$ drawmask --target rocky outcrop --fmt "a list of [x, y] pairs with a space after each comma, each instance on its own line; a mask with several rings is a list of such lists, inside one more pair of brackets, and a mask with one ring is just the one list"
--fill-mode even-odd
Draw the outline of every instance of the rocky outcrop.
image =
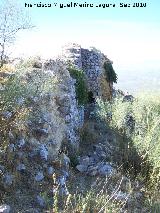
[[[17, 102], [17, 107], [15, 110], [19, 109], [20, 111], [19, 116], [15, 120], [14, 124], [9, 131], [7, 136], [8, 140], [5, 145], [4, 150], [1, 146], [0, 155], [1, 162], [0, 165], [0, 187], [6, 191], [10, 192], [16, 190], [20, 190], [25, 187], [29, 187], [29, 190], [33, 190], [33, 195], [36, 196], [35, 203], [44, 203], [40, 196], [41, 186], [44, 186], [51, 189], [49, 185], [54, 173], [58, 173], [59, 175], [56, 179], [56, 186], [63, 181], [59, 189], [63, 193], [67, 192], [65, 182], [68, 176], [68, 167], [69, 161], [66, 162], [67, 156], [63, 158], [62, 163], [59, 159], [59, 152], [63, 143], [66, 141], [77, 149], [79, 140], [78, 130], [82, 126], [83, 120], [83, 113], [79, 113], [83, 110], [78, 107], [75, 92], [75, 80], [71, 78], [69, 73], [65, 65], [61, 60], [57, 59], [57, 60], [44, 61], [42, 68], [35, 68], [31, 67], [22, 75], [21, 80], [28, 85], [37, 84], [37, 92], [33, 91], [34, 95], [31, 92], [24, 97], [18, 97]], [[4, 124], [9, 123], [15, 113], [14, 111], [6, 111], [1, 114]], [[26, 112], [25, 119], [21, 119], [21, 113], [25, 112]]]
[[54, 97], [58, 111], [59, 111], [61, 117], [64, 119], [66, 128], [66, 138], [73, 146], [77, 146], [78, 144], [78, 135], [76, 134], [78, 129], [83, 125], [83, 111], [81, 114], [83, 107], [79, 107], [77, 103], [76, 97], [75, 86], [75, 80], [71, 78], [66, 66], [62, 61], [58, 59], [57, 62], [51, 60], [45, 63], [44, 64], [44, 70], [48, 70], [49, 72], [53, 73], [57, 76], [58, 80], [57, 91], [54, 92]]
[[[103, 67], [104, 62], [112, 63], [105, 55], [93, 48], [89, 49], [84, 49], [75, 44], [64, 49], [63, 56], [64, 62], [60, 59], [44, 61], [36, 61], [21, 74], [20, 81], [27, 85], [27, 93], [23, 95], [24, 90], [19, 97], [14, 100], [16, 104], [15, 111], [9, 109], [1, 113], [0, 115], [4, 123], [10, 123], [11, 118], [14, 120], [13, 124], [5, 133], [7, 138], [0, 150], [0, 187], [5, 191], [18, 194], [17, 196], [21, 197], [25, 190], [29, 191], [34, 197], [34, 205], [45, 209], [46, 203], [41, 195], [44, 191], [53, 197], [58, 188], [60, 195], [66, 195], [69, 193], [66, 186], [66, 182], [69, 176], [69, 169], [70, 159], [64, 153], [62, 149], [64, 144], [70, 145], [75, 152], [79, 145], [79, 131], [84, 123], [84, 106], [79, 106], [76, 97], [76, 93], [75, 86], [76, 80], [71, 77], [65, 62], [69, 60], [75, 67], [84, 71], [90, 99], [94, 100], [97, 97], [101, 97], [104, 99], [110, 99], [112, 91], [110, 86], [106, 79]], [[113, 169], [111, 165], [105, 161], [105, 149], [102, 149], [101, 145], [96, 145], [94, 154], [80, 158], [77, 168], [80, 172], [93, 176], [99, 175], [104, 176], [111, 174]], [[4, 91], [6, 87], [2, 85]], [[12, 208], [13, 203], [9, 203]], [[32, 83], [35, 86], [32, 88]], [[16, 111], [18, 109], [18, 114]]]

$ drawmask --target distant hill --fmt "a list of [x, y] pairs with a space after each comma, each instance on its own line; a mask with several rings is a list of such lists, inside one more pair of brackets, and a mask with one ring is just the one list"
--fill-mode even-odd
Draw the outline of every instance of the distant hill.
[[156, 91], [160, 91], [160, 69], [157, 70], [153, 70], [147, 71], [149, 70], [144, 71], [138, 70], [134, 71], [130, 71], [124, 70], [126, 71], [121, 71], [117, 72], [118, 76], [118, 81], [117, 85], [114, 86], [126, 92], [129, 91], [127, 92], [135, 94], [138, 92], [149, 90]]

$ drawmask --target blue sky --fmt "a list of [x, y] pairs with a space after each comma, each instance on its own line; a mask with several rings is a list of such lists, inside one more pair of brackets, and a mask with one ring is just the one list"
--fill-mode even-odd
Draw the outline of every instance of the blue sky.
[[[115, 69], [119, 71], [149, 69], [159, 70], [160, 66], [160, 12], [160, 0], [108, 0], [94, 0], [84, 1], [76, 0], [77, 3], [91, 3], [95, 4], [110, 3], [116, 3], [116, 8], [68, 8], [61, 9], [57, 7], [53, 8], [23, 8], [29, 13], [36, 28], [28, 32], [26, 31], [19, 34], [17, 40], [14, 50], [14, 54], [29, 55], [41, 55], [45, 57], [51, 57], [60, 52], [60, 47], [69, 42], [75, 42], [80, 44], [85, 47], [94, 46], [102, 51], [112, 60], [113, 60]], [[120, 8], [119, 3], [127, 3], [132, 5], [135, 2], [147, 3], [147, 8], [135, 8], [131, 7], [127, 8]], [[64, 4], [69, 3], [72, 1], [61, 0], [63, 1], [49, 0], [45, 1], [41, 0], [42, 3], [62, 3]], [[24, 3], [38, 3], [41, 1], [33, 0], [20, 0], [22, 7], [24, 7]]]

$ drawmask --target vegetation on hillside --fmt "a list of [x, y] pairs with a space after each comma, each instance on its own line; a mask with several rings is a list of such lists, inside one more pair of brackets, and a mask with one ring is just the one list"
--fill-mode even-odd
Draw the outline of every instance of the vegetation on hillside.
[[[104, 131], [112, 131], [120, 137], [116, 145], [118, 152], [112, 153], [113, 161], [123, 168], [121, 172], [135, 182], [136, 180], [143, 185], [143, 191], [145, 199], [145, 208], [147, 205], [152, 212], [159, 212], [160, 206], [159, 200], [160, 180], [160, 94], [144, 94], [139, 96], [132, 101], [128, 101], [121, 97], [115, 98], [111, 101], [104, 102], [98, 98], [96, 108], [98, 117], [94, 117], [97, 126], [95, 130], [90, 127], [84, 127], [82, 142], [88, 143], [86, 150], [92, 142], [92, 144], [96, 143], [101, 139], [105, 137]], [[0, 121], [1, 125], [0, 131], [1, 135], [1, 143], [0, 147], [1, 151], [6, 152], [9, 142], [9, 137], [12, 137], [11, 132], [18, 135], [21, 130], [25, 130], [25, 123], [31, 112], [30, 104], [33, 98], [43, 95], [56, 90], [57, 80], [55, 76], [51, 76], [39, 69], [35, 68], [35, 60], [31, 60], [20, 64], [16, 71], [9, 73], [6, 66], [0, 69], [2, 74], [7, 70], [7, 76], [0, 79], [1, 87]], [[102, 187], [97, 185], [97, 187], [89, 189], [84, 192], [80, 193], [70, 190], [68, 196], [63, 200], [55, 194], [54, 201], [54, 212], [110, 212], [122, 212], [126, 203], [114, 201], [114, 192], [118, 192], [117, 187], [112, 192], [108, 193], [108, 186]], [[71, 75], [76, 81], [76, 93], [79, 105], [83, 105], [87, 103], [88, 99], [88, 94], [84, 75], [83, 71], [70, 66], [68, 69]], [[107, 128], [103, 125], [104, 130], [96, 131], [101, 128], [98, 123], [99, 119], [106, 123]], [[13, 156], [8, 156], [8, 160], [6, 167], [12, 167]], [[4, 161], [2, 158], [0, 152], [0, 160], [3, 165]], [[53, 207], [49, 206], [46, 208], [50, 209]], [[78, 176], [76, 185], [79, 181]], [[50, 196], [45, 199], [51, 199]], [[111, 142], [113, 146], [113, 140]]]
[[114, 70], [112, 64], [110, 63], [105, 62], [103, 67], [104, 67], [105, 70], [106, 80], [111, 83], [117, 83], [117, 79], [118, 79], [117, 75]]
[[74, 78], [76, 81], [75, 85], [76, 93], [77, 98], [79, 106], [80, 105], [85, 105], [88, 101], [88, 93], [86, 83], [85, 76], [83, 70], [80, 70], [71, 65], [69, 65], [68, 70], [72, 78]]
[[75, 212], [73, 213], [83, 213], [88, 212], [88, 213], [92, 212], [99, 213], [97, 212], [108, 213], [117, 213], [121, 212], [126, 203], [125, 201], [119, 201], [115, 200], [116, 194], [119, 188], [118, 187], [113, 190], [112, 194], [109, 194], [106, 186], [106, 182], [98, 182], [97, 180], [96, 186], [92, 186], [91, 189], [85, 192], [77, 193], [79, 192], [69, 194], [66, 199], [61, 199], [56, 193], [54, 199], [57, 201], [54, 203], [53, 210], [56, 213], [62, 212], [61, 213]]
[[[1, 143], [0, 147], [2, 150], [7, 148], [8, 143], [9, 139], [9, 135], [12, 130], [18, 134], [20, 130], [24, 130], [26, 128], [25, 125], [28, 116], [31, 114], [32, 110], [31, 104], [34, 98], [44, 95], [51, 91], [54, 91], [56, 88], [55, 84], [57, 80], [55, 76], [51, 77], [46, 73], [42, 72], [42, 70], [33, 69], [28, 63], [28, 67], [22, 67], [13, 71], [13, 73], [8, 74], [8, 76], [0, 79], [1, 90], [0, 113], [0, 122], [1, 126], [0, 129], [1, 139]], [[4, 67], [0, 69], [4, 74], [6, 69]]]
[[123, 140], [118, 142], [120, 143], [116, 146], [120, 146], [122, 161], [118, 163], [123, 165], [126, 172], [126, 168], [129, 174], [134, 178], [139, 178], [141, 182], [145, 182], [145, 192], [152, 207], [160, 208], [160, 204], [157, 203], [159, 199], [160, 179], [160, 119], [160, 96], [153, 94], [144, 94], [138, 96], [133, 102], [123, 101], [123, 97], [121, 98], [116, 98], [111, 102], [104, 102], [99, 99], [97, 102], [98, 106], [98, 115], [109, 124], [110, 128], [122, 135]]

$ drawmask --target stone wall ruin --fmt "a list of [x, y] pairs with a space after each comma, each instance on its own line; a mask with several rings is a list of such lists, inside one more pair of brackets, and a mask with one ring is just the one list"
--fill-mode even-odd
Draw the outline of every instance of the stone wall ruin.
[[104, 62], [110, 63], [114, 63], [108, 59], [105, 55], [95, 48], [83, 49], [80, 45], [76, 44], [70, 44], [65, 46], [64, 45], [62, 52], [62, 58], [66, 61], [68, 61], [72, 63], [75, 67], [75, 68], [83, 70], [85, 74], [86, 78], [87, 87], [90, 94], [93, 94], [93, 98], [100, 97], [104, 100], [110, 100], [112, 95], [112, 84], [111, 84], [106, 80], [104, 68], [103, 69]]

